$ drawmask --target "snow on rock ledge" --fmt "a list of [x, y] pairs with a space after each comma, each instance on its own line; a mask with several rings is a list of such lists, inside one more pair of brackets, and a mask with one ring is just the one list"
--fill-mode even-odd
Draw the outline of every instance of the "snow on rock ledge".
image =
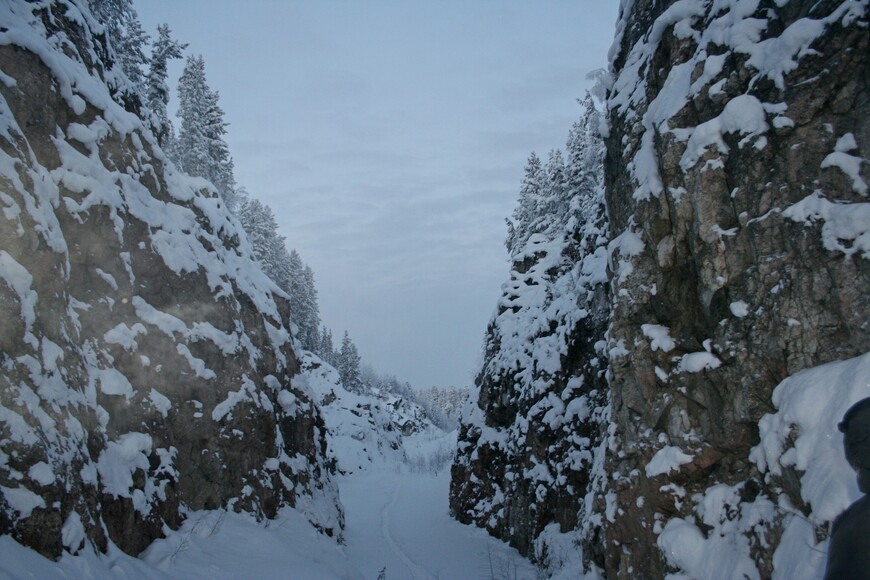
[[81, 549], [86, 540], [104, 551], [110, 540], [130, 554], [139, 554], [165, 529], [179, 527], [187, 510], [230, 508], [272, 518], [282, 506], [296, 506], [329, 535], [341, 529], [343, 518], [327, 465], [323, 422], [309, 392], [296, 385], [297, 364], [289, 329], [289, 305], [275, 285], [255, 266], [244, 233], [208, 183], [179, 173], [167, 162], [149, 129], [133, 114], [114, 101], [107, 83], [124, 84], [126, 78], [107, 64], [100, 26], [90, 15], [86, 3], [76, 0], [9, 1], [0, 6], [0, 311], [0, 531], [51, 557]]

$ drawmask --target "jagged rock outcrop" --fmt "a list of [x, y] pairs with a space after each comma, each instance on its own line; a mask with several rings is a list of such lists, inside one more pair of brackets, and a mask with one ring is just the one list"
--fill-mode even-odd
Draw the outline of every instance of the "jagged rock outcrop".
[[[612, 509], [605, 526], [605, 569], [608, 577], [657, 578], [677, 569], [697, 575], [687, 562], [687, 539], [711, 567], [728, 562], [734, 575], [770, 577], [789, 505], [809, 515], [794, 466], [775, 474], [749, 455], [759, 441], [759, 420], [774, 409], [771, 394], [778, 383], [799, 370], [865, 353], [869, 346], [870, 232], [867, 153], [870, 142], [870, 46], [866, 2], [651, 1], [624, 1], [612, 57], [613, 83], [608, 102], [610, 129], [606, 167], [607, 202], [612, 230], [612, 319], [609, 332], [613, 433], [606, 468], [613, 476], [604, 496]], [[826, 534], [824, 523], [814, 522], [819, 538]]]
[[308, 514], [313, 524], [330, 534], [340, 531], [343, 518], [327, 465], [323, 422], [312, 396], [292, 378], [299, 371], [289, 327], [289, 304], [274, 284], [254, 265], [250, 244], [209, 183], [175, 172], [140, 119], [114, 101], [106, 79], [123, 84], [107, 55], [100, 26], [76, 0], [8, 1], [0, 6], [0, 366], [0, 531], [50, 557], [79, 550], [87, 541], [104, 551], [109, 539], [129, 554], [138, 554], [168, 526], [175, 529], [183, 519], [183, 509], [230, 508], [272, 518], [281, 507], [294, 506]]
[[608, 323], [607, 309], [606, 258], [607, 227], [601, 183], [601, 157], [603, 149], [598, 131], [598, 116], [589, 100], [584, 123], [576, 124], [569, 140], [569, 163], [563, 169], [559, 155], [551, 156], [546, 184], [537, 184], [537, 159], [531, 157], [515, 229], [511, 227], [512, 271], [487, 332], [483, 366], [475, 382], [480, 391], [467, 406], [460, 421], [457, 452], [451, 473], [450, 504], [454, 516], [464, 523], [474, 523], [514, 546], [522, 553], [557, 567], [553, 546], [572, 542], [559, 536], [572, 533], [590, 520], [587, 501], [596, 473], [592, 466], [600, 455], [608, 417], [603, 337]]

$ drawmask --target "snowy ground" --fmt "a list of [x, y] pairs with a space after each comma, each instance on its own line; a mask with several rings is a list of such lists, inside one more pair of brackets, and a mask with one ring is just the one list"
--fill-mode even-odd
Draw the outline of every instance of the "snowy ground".
[[103, 579], [209, 578], [214, 579], [262, 578], [325, 579], [333, 578], [376, 579], [382, 569], [387, 579], [530, 579], [538, 577], [535, 568], [510, 547], [488, 536], [482, 530], [460, 524], [448, 516], [449, 463], [434, 474], [432, 468], [455, 443], [450, 435], [438, 435], [431, 432], [404, 440], [409, 462], [338, 478], [346, 514], [345, 544], [340, 545], [318, 533], [295, 510], [285, 510], [279, 518], [264, 524], [244, 515], [216, 511], [193, 513], [179, 531], [153, 544], [138, 560], [113, 549], [106, 557], [90, 553], [51, 562], [4, 536], [0, 537], [0, 578], [23, 579]]
[[405, 473], [398, 477], [387, 474], [371, 474], [342, 483], [342, 494], [347, 510], [346, 550], [349, 560], [357, 564], [364, 578], [376, 578], [380, 569], [386, 568], [386, 578], [450, 579], [503, 578], [536, 578], [535, 569], [513, 549], [490, 537], [482, 530], [459, 524], [448, 516], [447, 505], [448, 472], [442, 471], [438, 476]]

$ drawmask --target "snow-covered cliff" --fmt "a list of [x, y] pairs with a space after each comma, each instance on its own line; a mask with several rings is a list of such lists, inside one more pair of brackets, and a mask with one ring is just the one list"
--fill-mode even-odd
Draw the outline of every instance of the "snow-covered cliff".
[[295, 506], [330, 535], [342, 527], [342, 514], [327, 466], [323, 423], [310, 391], [299, 386], [287, 302], [282, 292], [256, 267], [243, 232], [208, 182], [180, 174], [168, 163], [149, 128], [132, 112], [139, 104], [128, 99], [126, 109], [112, 98], [126, 82], [104, 44], [104, 29], [78, 0], [7, 1], [0, 5], [0, 343], [0, 531], [50, 556], [79, 550], [88, 541], [103, 551], [110, 540], [128, 553], [138, 554], [167, 527], [178, 528], [187, 509], [232, 508], [271, 518], [281, 506]]
[[606, 360], [604, 334], [608, 319], [606, 242], [608, 230], [603, 201], [602, 172], [603, 146], [599, 132], [599, 114], [587, 99], [582, 120], [570, 131], [566, 162], [554, 151], [544, 169], [532, 155], [508, 238], [512, 261], [510, 276], [486, 334], [484, 362], [476, 381], [479, 391], [468, 405], [461, 419], [456, 460], [452, 468], [451, 509], [460, 521], [477, 525], [554, 568], [564, 564], [556, 546], [577, 541], [576, 531], [585, 526], [595, 526], [591, 490], [601, 482], [602, 447], [609, 411], [605, 378]]
[[320, 406], [326, 425], [330, 460], [335, 462], [336, 472], [346, 475], [381, 469], [392, 470], [408, 460], [403, 442], [405, 436], [428, 431], [442, 433], [441, 429], [434, 424], [420, 405], [407, 398], [385, 390], [372, 389], [367, 386], [358, 392], [352, 392], [345, 388], [336, 369], [310, 352], [303, 352], [301, 358], [301, 379], [314, 395], [316, 403]]
[[[510, 234], [521, 241], [509, 283], [488, 332], [478, 400], [464, 417], [453, 475], [451, 505], [458, 519], [478, 524], [548, 564], [571, 561], [565, 575], [618, 578], [660, 578], [672, 573], [694, 578], [818, 578], [824, 570], [827, 531], [834, 517], [859, 496], [854, 476], [843, 457], [837, 423], [850, 404], [870, 395], [868, 382], [870, 229], [868, 144], [870, 140], [870, 27], [867, 1], [755, 0], [623, 0], [611, 60], [605, 124], [606, 271], [594, 269], [599, 249], [581, 229], [564, 247], [550, 229], [530, 236]], [[586, 272], [605, 274], [609, 293], [598, 289]], [[599, 216], [591, 206], [580, 218], [595, 224]], [[591, 309], [588, 298], [601, 295], [609, 303]], [[563, 251], [580, 240], [577, 252]], [[595, 373], [606, 367], [606, 382]], [[608, 320], [596, 325], [594, 313]]]
[[[624, 1], [613, 51], [606, 167], [607, 202], [612, 228], [612, 320], [609, 331], [613, 429], [606, 469], [612, 475], [605, 497], [613, 509], [606, 526], [605, 543], [610, 546], [603, 564], [609, 576], [661, 576], [674, 570], [695, 577], [818, 577], [829, 522], [848, 502], [854, 483], [840, 451], [836, 423], [850, 403], [870, 392], [849, 377], [867, 367], [861, 358], [801, 374], [803, 369], [863, 355], [870, 347], [867, 285], [870, 274], [870, 205], [867, 200], [870, 93], [870, 40], [867, 1], [820, 2], [797, 0], [683, 0], [670, 2]], [[829, 460], [808, 448], [828, 449]]]

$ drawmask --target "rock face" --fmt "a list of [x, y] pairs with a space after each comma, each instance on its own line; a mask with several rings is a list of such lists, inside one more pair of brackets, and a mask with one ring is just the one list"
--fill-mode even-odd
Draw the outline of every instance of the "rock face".
[[[670, 2], [624, 1], [612, 61], [614, 77], [609, 99], [610, 129], [606, 167], [607, 201], [612, 230], [612, 318], [609, 332], [613, 433], [606, 469], [612, 476], [606, 495], [616, 509], [605, 527], [607, 577], [660, 577], [683, 564], [670, 533], [694, 517], [702, 523], [697, 535], [706, 541], [730, 535], [762, 578], [771, 574], [784, 511], [762, 511], [784, 500], [807, 513], [793, 467], [780, 475], [763, 472], [750, 458], [750, 449], [759, 442], [758, 421], [773, 408], [771, 393], [778, 383], [799, 370], [864, 353], [870, 344], [868, 283], [870, 279], [870, 254], [867, 151], [870, 146], [870, 47], [866, 2]], [[730, 499], [714, 509], [707, 500], [727, 486]], [[754, 512], [757, 526], [746, 525]]]
[[271, 518], [281, 506], [295, 506], [307, 513], [314, 524], [330, 534], [340, 531], [343, 517], [327, 467], [323, 422], [309, 392], [291, 379], [298, 372], [286, 298], [254, 264], [244, 233], [208, 183], [175, 172], [140, 119], [113, 101], [106, 79], [118, 79], [86, 7], [74, 1], [10, 2], [0, 7], [0, 329], [0, 531], [50, 557], [79, 550], [87, 541], [104, 550], [109, 539], [129, 554], [137, 554], [162, 534], [163, 526], [178, 527], [184, 509], [232, 508]]
[[520, 205], [538, 208], [521, 219], [515, 231], [526, 231], [526, 235], [514, 234], [511, 276], [487, 332], [483, 367], [476, 381], [480, 395], [467, 406], [460, 423], [457, 454], [451, 473], [450, 504], [452, 513], [463, 523], [474, 523], [538, 560], [555, 566], [554, 542], [589, 522], [587, 498], [594, 476], [593, 465], [600, 453], [608, 415], [603, 336], [607, 326], [606, 242], [607, 232], [601, 183], [601, 143], [597, 134], [598, 116], [589, 104], [585, 126], [575, 126], [570, 141], [566, 180], [559, 179], [561, 169], [550, 161], [549, 183], [538, 193], [527, 187]]
[[[585, 569], [595, 567], [609, 578], [660, 578], [675, 571], [702, 578], [771, 577], [776, 567], [784, 577], [792, 577], [794, 554], [821, 543], [835, 514], [803, 477], [830, 478], [799, 462], [799, 445], [817, 445], [790, 425], [812, 426], [813, 435], [827, 432], [793, 399], [776, 415], [772, 414], [789, 393], [807, 394], [813, 377], [842, 377], [850, 395], [860, 396], [851, 371], [866, 367], [866, 355], [826, 371], [823, 363], [860, 356], [870, 349], [870, 221], [868, 148], [870, 144], [870, 40], [867, 1], [846, 2], [727, 0], [623, 0], [611, 62], [605, 166], [606, 205], [610, 231], [608, 259], [609, 304], [596, 310], [610, 319], [599, 325], [594, 317], [561, 327], [572, 315], [553, 318], [550, 330], [531, 335], [531, 351], [547, 343], [558, 328], [568, 328], [557, 370], [538, 373], [535, 357], [517, 358], [515, 366], [492, 366], [514, 348], [506, 337], [504, 320], [516, 316], [526, 304], [510, 293], [527, 285], [544, 287], [550, 297], [567, 265], [546, 268], [546, 277], [529, 276], [553, 254], [532, 252], [515, 264], [511, 282], [489, 332], [478, 403], [463, 420], [451, 490], [451, 506], [460, 520], [475, 523], [541, 560], [552, 522], [563, 532], [574, 529]], [[557, 410], [582, 396], [587, 407], [581, 418]], [[570, 254], [573, 266], [581, 264], [589, 249]], [[580, 391], [570, 389], [576, 376], [584, 377]], [[824, 407], [827, 415], [845, 399]], [[576, 464], [564, 459], [580, 451]], [[607, 382], [599, 379], [606, 360]], [[796, 372], [818, 367], [794, 380]]]

